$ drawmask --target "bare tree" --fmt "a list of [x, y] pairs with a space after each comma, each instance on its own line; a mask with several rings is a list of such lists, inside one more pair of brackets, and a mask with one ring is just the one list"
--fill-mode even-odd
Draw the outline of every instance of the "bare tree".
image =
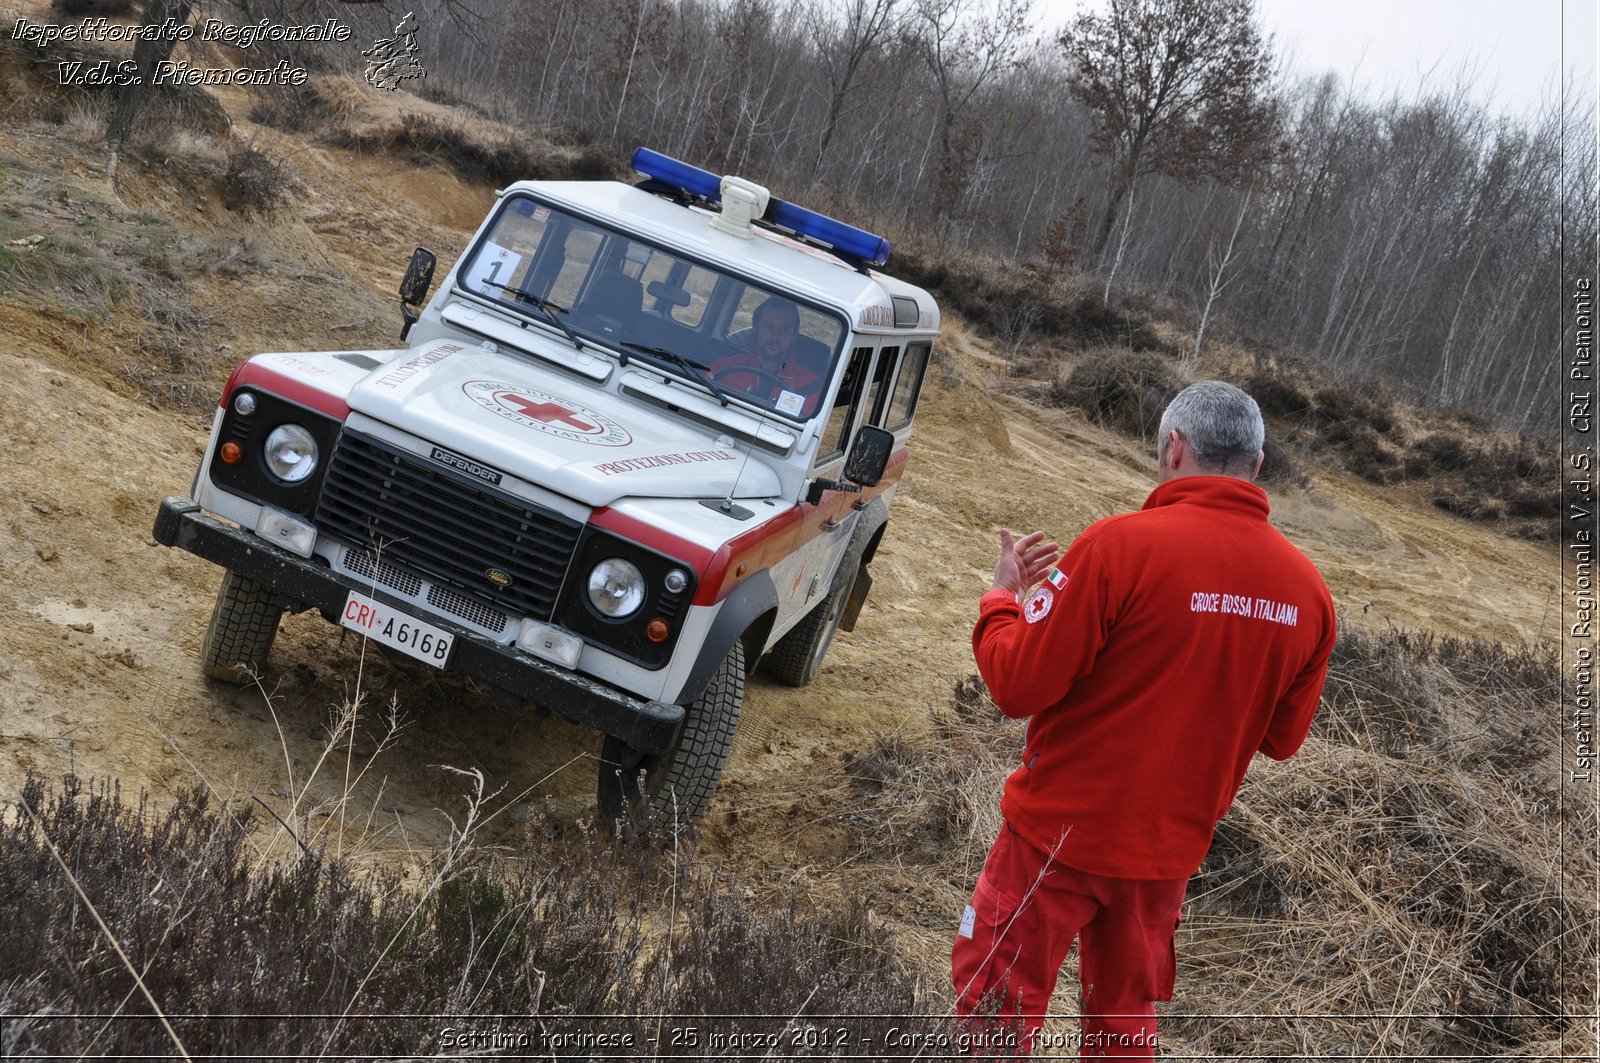
[[948, 232], [950, 216], [970, 177], [971, 156], [982, 138], [983, 123], [966, 119], [967, 109], [979, 92], [1012, 69], [1025, 43], [1031, 0], [992, 0], [980, 9], [973, 0], [918, 0], [919, 38], [936, 95], [933, 145], [936, 149], [932, 202], [942, 217], [941, 237]]
[[819, 171], [843, 114], [851, 91], [864, 62], [897, 29], [896, 0], [846, 0], [841, 23], [836, 24], [824, 14], [820, 6], [813, 8], [811, 14], [811, 34], [818, 64], [827, 83], [828, 102], [818, 139], [812, 173]]
[[615, 6], [614, 21], [616, 28], [614, 40], [616, 64], [611, 74], [613, 80], [620, 74], [620, 87], [618, 91], [611, 135], [613, 142], [617, 141], [636, 63], [642, 43], [647, 51], [659, 49], [663, 41], [659, 17], [653, 20], [647, 18], [647, 0], [620, 0]]
[[1112, 182], [1106, 209], [1092, 251], [1102, 253], [1123, 201], [1141, 175], [1160, 172], [1184, 180], [1201, 177], [1237, 181], [1267, 161], [1276, 117], [1268, 91], [1271, 68], [1270, 37], [1264, 39], [1254, 26], [1251, 0], [1111, 0], [1109, 15], [1080, 14], [1059, 40], [1076, 72], [1071, 92], [1097, 117], [1092, 145], [1113, 160]]
[[1203, 305], [1197, 328], [1194, 348], [1190, 358], [1190, 362], [1198, 360], [1202, 350], [1204, 337], [1214, 309], [1223, 292], [1237, 279], [1237, 272], [1232, 272], [1238, 252], [1238, 239], [1246, 219], [1253, 191], [1252, 187], [1247, 189], [1224, 249], [1218, 252], [1214, 239], [1208, 247], [1209, 286]]
[[147, 0], [143, 14], [141, 36], [137, 39], [133, 52], [137, 81], [120, 86], [108, 117], [106, 137], [110, 152], [108, 171], [111, 177], [115, 178], [120, 152], [131, 131], [140, 106], [151, 91], [158, 65], [169, 58], [178, 40], [178, 31], [187, 25], [192, 13], [191, 0]]

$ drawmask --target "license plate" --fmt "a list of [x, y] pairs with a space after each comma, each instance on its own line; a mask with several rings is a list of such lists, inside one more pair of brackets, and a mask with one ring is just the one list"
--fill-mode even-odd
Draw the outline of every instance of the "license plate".
[[351, 590], [339, 619], [342, 626], [433, 666], [443, 668], [449, 660], [454, 638], [452, 634], [357, 592]]

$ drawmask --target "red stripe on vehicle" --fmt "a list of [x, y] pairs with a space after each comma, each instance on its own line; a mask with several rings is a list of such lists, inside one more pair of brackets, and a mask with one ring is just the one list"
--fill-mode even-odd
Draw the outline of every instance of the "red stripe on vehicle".
[[245, 386], [253, 387], [326, 414], [343, 422], [351, 411], [344, 399], [319, 389], [279, 371], [247, 360], [233, 371], [224, 389], [219, 406], [226, 407], [236, 389]]
[[711, 605], [721, 601], [745, 576], [770, 566], [791, 551], [786, 546], [786, 536], [793, 531], [801, 517], [797, 510], [788, 510], [738, 536], [714, 550], [691, 542], [630, 516], [602, 506], [591, 514], [591, 524], [691, 565], [697, 573], [698, 583], [693, 605]]
[[699, 576], [693, 605], [713, 605], [725, 598], [744, 578], [771, 567], [819, 535], [828, 534], [823, 524], [830, 518], [842, 519], [857, 499], [867, 500], [885, 491], [902, 477], [908, 457], [907, 448], [894, 452], [879, 484], [858, 494], [846, 492], [827, 492], [818, 507], [802, 503], [735, 537], [715, 550], [688, 541], [643, 521], [602, 506], [591, 514], [591, 524], [691, 565]]

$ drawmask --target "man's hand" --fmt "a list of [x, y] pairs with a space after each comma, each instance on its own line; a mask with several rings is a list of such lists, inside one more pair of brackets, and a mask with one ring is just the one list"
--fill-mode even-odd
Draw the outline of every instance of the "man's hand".
[[1016, 540], [1011, 530], [1002, 528], [1000, 532], [1000, 554], [994, 577], [994, 588], [1007, 590], [1020, 599], [1022, 592], [1042, 578], [1059, 556], [1059, 545], [1053, 541], [1045, 543], [1045, 532], [1038, 531]]

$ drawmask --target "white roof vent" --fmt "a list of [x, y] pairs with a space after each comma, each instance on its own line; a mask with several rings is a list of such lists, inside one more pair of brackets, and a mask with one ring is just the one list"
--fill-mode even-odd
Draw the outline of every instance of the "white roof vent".
[[720, 184], [721, 212], [709, 221], [713, 228], [747, 239], [753, 236], [752, 221], [765, 213], [770, 199], [769, 190], [765, 187], [735, 176], [723, 176]]

